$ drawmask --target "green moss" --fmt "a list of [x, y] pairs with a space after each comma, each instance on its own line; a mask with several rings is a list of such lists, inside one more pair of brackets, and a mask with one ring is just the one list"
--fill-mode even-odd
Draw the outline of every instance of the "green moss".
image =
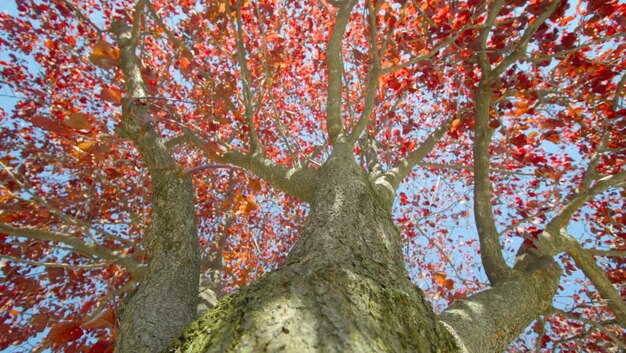
[[225, 320], [232, 316], [236, 309], [234, 303], [236, 294], [222, 299], [218, 305], [205, 313], [198, 319], [190, 324], [183, 330], [178, 338], [174, 342], [168, 352], [182, 352], [189, 353], [202, 352], [208, 345], [213, 337], [216, 330], [222, 323]]
[[[252, 349], [264, 349], [255, 345], [257, 329], [263, 330], [263, 324], [272, 314], [265, 310], [269, 297], [273, 303], [281, 297], [287, 298], [296, 296], [303, 305], [299, 310], [308, 311], [322, 321], [330, 318], [322, 308], [329, 308], [330, 312], [347, 319], [346, 336], [342, 336], [340, 329], [334, 338], [335, 344], [319, 347], [320, 351], [332, 350], [343, 342], [347, 342], [350, 351], [370, 351], [374, 347], [380, 352], [403, 351], [428, 351], [455, 352], [452, 339], [445, 329], [437, 326], [435, 316], [423, 297], [406, 278], [393, 280], [388, 278], [380, 279], [380, 274], [376, 275], [378, 265], [365, 260], [368, 264], [355, 267], [339, 267], [321, 263], [305, 273], [288, 268], [263, 278], [246, 288], [222, 300], [218, 306], [205, 314], [185, 330], [177, 340], [170, 352], [186, 353], [207, 352], [225, 352]], [[319, 292], [320, 286], [327, 286], [326, 290]], [[325, 330], [324, 335], [334, 335]]]

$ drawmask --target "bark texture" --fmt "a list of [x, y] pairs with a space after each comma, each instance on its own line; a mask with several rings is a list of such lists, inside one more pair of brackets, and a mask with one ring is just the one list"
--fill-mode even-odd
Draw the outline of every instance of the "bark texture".
[[[119, 133], [133, 140], [148, 168], [151, 177], [152, 209], [149, 228], [144, 235], [144, 244], [148, 260], [147, 272], [137, 291], [128, 301], [121, 315], [115, 351], [121, 353], [151, 353], [163, 350], [182, 329], [196, 317], [200, 268], [200, 251], [197, 236], [192, 178], [183, 172], [176, 161], [168, 152], [161, 137], [148, 123], [149, 119], [145, 108], [136, 101], [147, 94], [141, 74], [141, 66], [135, 52], [137, 30], [116, 22], [112, 26], [120, 48], [120, 63], [126, 82], [126, 94], [123, 100], [123, 117]], [[137, 19], [141, 16], [141, 7], [137, 7]]]
[[438, 321], [422, 292], [411, 283], [404, 268], [400, 235], [390, 216], [389, 207], [377, 193], [365, 174], [355, 163], [350, 145], [338, 145], [319, 173], [310, 215], [301, 239], [293, 248], [283, 268], [268, 274], [250, 286], [228, 297], [185, 330], [169, 351], [174, 352], [456, 352], [454, 338]]
[[546, 313], [552, 306], [552, 298], [556, 292], [561, 272], [560, 268], [550, 256], [539, 257], [529, 254], [522, 254], [510, 278], [499, 282], [490, 289], [477, 293], [466, 299], [453, 303], [440, 317], [443, 322], [448, 325], [460, 342], [460, 352], [483, 353], [496, 353], [503, 352], [515, 338], [519, 336], [530, 323], [541, 315]]
[[130, 299], [122, 312], [116, 345], [116, 352], [149, 353], [157, 352], [168, 346], [182, 328], [195, 319], [198, 299], [199, 249], [196, 233], [195, 213], [193, 205], [193, 193], [191, 181], [187, 178], [180, 179], [173, 172], [168, 175], [153, 175], [153, 207], [150, 228], [145, 235], [148, 258], [148, 268], [146, 276], [142, 281], [137, 292]]

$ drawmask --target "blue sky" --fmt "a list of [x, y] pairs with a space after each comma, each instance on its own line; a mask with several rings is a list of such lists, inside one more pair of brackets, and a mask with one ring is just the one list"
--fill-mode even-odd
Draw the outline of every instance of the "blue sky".
[[[575, 292], [578, 287], [569, 282], [573, 282], [584, 279], [581, 272], [577, 271], [571, 276], [563, 277], [562, 284], [565, 289], [559, 294], [563, 296], [555, 299], [555, 305], [565, 309], [573, 303], [568, 297]], [[470, 212], [470, 217], [467, 223], [456, 228], [448, 235], [451, 241], [460, 242], [466, 242], [477, 237]], [[16, 99], [11, 97], [13, 93], [9, 91], [6, 87], [0, 84], [0, 107], [6, 112], [10, 112], [15, 104]], [[0, 6], [0, 11], [6, 11], [12, 14], [17, 14], [17, 7], [12, 1], [3, 0]], [[408, 254], [412, 251], [412, 247], [417, 247], [424, 246], [425, 237], [418, 237], [414, 242], [406, 247], [405, 250]], [[570, 226], [570, 231], [574, 234], [585, 234], [584, 229], [581, 223], [573, 222]], [[467, 259], [451, 256], [452, 262], [455, 266], [462, 263]], [[486, 281], [486, 277], [479, 266], [475, 270], [483, 281]], [[23, 348], [15, 347], [2, 352], [18, 352], [23, 351]], [[400, 191], [409, 192], [410, 185], [405, 183]], [[562, 153], [562, 151], [550, 151], [554, 148], [548, 144], [544, 147], [550, 152], [557, 152]], [[6, 59], [7, 52], [0, 52], [0, 60]], [[31, 341], [33, 342], [38, 340], [47, 333], [45, 332]], [[513, 243], [517, 242], [521, 244], [521, 239], [515, 238], [511, 238]], [[456, 185], [448, 185], [447, 187], [453, 190]], [[433, 254], [433, 259], [425, 259], [428, 260], [435, 260], [437, 254]], [[574, 156], [576, 155], [573, 150], [569, 152]], [[471, 208], [467, 205], [461, 205], [458, 207], [466, 207]], [[512, 257], [508, 257], [509, 262], [513, 261]], [[36, 65], [33, 61], [33, 68], [36, 69]], [[419, 274], [413, 273], [414, 277]], [[458, 184], [457, 187], [462, 188]]]

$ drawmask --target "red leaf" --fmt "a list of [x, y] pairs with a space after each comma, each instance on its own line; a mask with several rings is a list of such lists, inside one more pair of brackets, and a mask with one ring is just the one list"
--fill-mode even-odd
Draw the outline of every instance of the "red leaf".
[[527, 140], [526, 135], [522, 133], [519, 133], [512, 137], [511, 136], [510, 142], [517, 147], [521, 147], [520, 148], [526, 145], [527, 144]]
[[409, 203], [408, 200], [407, 195], [403, 192], [401, 192], [399, 196], [400, 196], [400, 204], [403, 205], [407, 205]]
[[49, 317], [47, 314], [35, 314], [29, 320], [35, 332], [42, 332], [46, 327], [48, 323]]
[[108, 340], [104, 341], [99, 341], [95, 344], [89, 349], [88, 353], [112, 353], [114, 350], [115, 345], [115, 341], [113, 340]]
[[70, 134], [69, 130], [63, 126], [57, 121], [38, 115], [33, 115], [25, 119], [30, 121], [34, 126], [48, 131], [58, 133], [62, 135], [65, 133]]
[[51, 283], [59, 283], [62, 279], [66, 271], [62, 268], [56, 267], [49, 267], [45, 270], [47, 270], [48, 276]]
[[496, 119], [493, 119], [489, 121], [489, 127], [493, 129], [496, 129], [501, 126], [501, 125], [500, 121]]
[[83, 330], [78, 322], [67, 322], [65, 323], [58, 323], [52, 327], [48, 334], [47, 339], [52, 342], [57, 343], [66, 343], [74, 341], [80, 338], [83, 334]]

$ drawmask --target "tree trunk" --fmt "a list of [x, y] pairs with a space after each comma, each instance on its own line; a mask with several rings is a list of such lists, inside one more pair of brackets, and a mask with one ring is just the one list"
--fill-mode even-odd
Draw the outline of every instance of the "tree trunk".
[[292, 249], [284, 266], [229, 297], [187, 328], [174, 345], [171, 352], [451, 352], [456, 351], [453, 337], [438, 321], [422, 292], [411, 283], [405, 270], [401, 248], [401, 237], [390, 216], [389, 207], [377, 193], [364, 172], [355, 162], [350, 146], [336, 146], [333, 154], [321, 169], [310, 214], [301, 239]]
[[391, 218], [390, 205], [354, 160], [351, 147], [336, 145], [333, 153], [319, 171], [311, 211], [300, 241], [295, 244], [282, 268], [268, 274], [251, 285], [231, 295], [188, 327], [174, 343], [168, 352], [460, 352], [467, 353], [502, 352], [531, 322], [550, 309], [561, 271], [551, 257], [527, 253], [521, 254], [515, 267], [506, 279], [493, 284], [492, 288], [455, 303], [438, 318], [421, 291], [412, 284], [405, 269], [401, 249], [401, 237]]
[[[150, 227], [144, 235], [144, 246], [147, 252], [148, 270], [136, 293], [130, 297], [121, 315], [115, 351], [119, 353], [151, 353], [160, 351], [167, 347], [180, 331], [196, 317], [200, 269], [200, 251], [194, 205], [194, 195], [192, 179], [181, 168], [166, 148], [160, 135], [146, 122], [151, 121], [143, 104], [135, 104], [137, 100], [148, 95], [141, 73], [141, 64], [135, 53], [137, 37], [133, 38], [133, 29], [122, 22], [115, 22], [110, 26], [117, 38], [120, 49], [120, 63], [126, 83], [126, 93], [122, 101], [123, 109], [123, 120], [118, 130], [119, 136], [131, 138], [135, 143], [150, 173], [152, 190]], [[141, 17], [142, 7], [138, 7], [137, 19]]]
[[156, 173], [157, 179], [153, 174], [153, 206], [150, 229], [145, 234], [146, 247], [148, 254], [148, 270], [137, 291], [128, 301], [122, 312], [116, 345], [116, 352], [145, 353], [159, 352], [169, 345], [179, 332], [196, 317], [198, 299], [199, 255], [199, 248], [196, 232], [195, 212], [193, 205], [193, 186], [189, 177], [180, 177], [177, 172], [167, 172], [163, 174]]

